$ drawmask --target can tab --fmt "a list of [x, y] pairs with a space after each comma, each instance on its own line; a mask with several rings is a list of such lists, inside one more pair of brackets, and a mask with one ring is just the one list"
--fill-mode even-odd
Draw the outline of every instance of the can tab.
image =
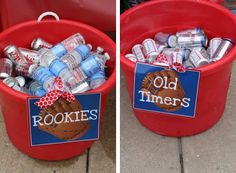
[[55, 13], [50, 11], [46, 12], [45, 12], [40, 15], [37, 20], [39, 22], [43, 20], [43, 18], [48, 17], [46, 16], [51, 16], [55, 18], [56, 21], [59, 21], [60, 20], [59, 16]]

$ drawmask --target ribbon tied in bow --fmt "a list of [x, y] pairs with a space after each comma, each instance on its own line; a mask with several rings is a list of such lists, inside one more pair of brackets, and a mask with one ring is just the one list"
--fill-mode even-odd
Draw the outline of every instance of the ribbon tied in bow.
[[42, 109], [47, 107], [53, 105], [55, 101], [56, 101], [61, 97], [65, 99], [69, 102], [71, 102], [75, 101], [75, 97], [72, 93], [64, 91], [64, 86], [61, 78], [59, 77], [55, 78], [55, 79], [53, 83], [53, 87], [54, 89], [50, 91], [47, 95], [41, 98], [39, 98], [41, 99], [34, 104]]
[[186, 71], [185, 67], [180, 63], [176, 62], [172, 62], [174, 61], [168, 59], [163, 53], [162, 53], [158, 55], [155, 61], [155, 62], [167, 65], [169, 69], [170, 68], [177, 70], [175, 71], [182, 73]]

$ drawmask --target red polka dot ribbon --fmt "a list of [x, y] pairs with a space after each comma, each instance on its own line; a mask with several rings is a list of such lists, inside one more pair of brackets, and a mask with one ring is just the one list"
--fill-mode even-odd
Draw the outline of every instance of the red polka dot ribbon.
[[171, 66], [171, 68], [175, 69], [176, 71], [182, 73], [186, 72], [186, 70], [184, 66], [182, 64], [178, 63], [173, 63]]
[[169, 64], [167, 57], [162, 53], [158, 55], [155, 61], [161, 63]]
[[186, 71], [185, 67], [180, 63], [175, 62], [174, 64], [171, 58], [168, 59], [163, 53], [162, 53], [158, 55], [155, 61], [156, 62], [160, 63], [164, 63], [165, 64], [169, 66], [167, 67], [174, 69], [178, 72], [183, 73]]
[[64, 90], [64, 86], [62, 81], [60, 77], [57, 77], [54, 81], [54, 90], [50, 91], [47, 95], [41, 98], [39, 98], [41, 99], [34, 104], [42, 109], [47, 108], [49, 106], [53, 105], [55, 101], [56, 101], [61, 97], [65, 99], [69, 102], [71, 102], [75, 101], [75, 98], [73, 94], [69, 92], [65, 92]]

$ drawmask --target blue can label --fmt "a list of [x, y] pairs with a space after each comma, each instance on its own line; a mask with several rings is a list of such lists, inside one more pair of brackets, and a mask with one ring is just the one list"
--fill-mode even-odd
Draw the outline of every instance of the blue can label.
[[100, 93], [94, 93], [90, 94], [79, 94], [75, 96], [77, 100], [74, 102], [68, 102], [67, 100], [60, 98], [51, 106], [44, 109], [39, 108], [35, 104], [40, 98], [29, 98], [28, 101], [29, 118], [30, 134], [31, 146], [45, 145], [65, 143], [85, 141], [93, 141], [99, 139], [100, 110]]
[[160, 67], [141, 63], [137, 63], [136, 66], [134, 85], [134, 97], [133, 108], [148, 111], [158, 112], [168, 114], [175, 116], [182, 116], [194, 118], [195, 117], [196, 107], [198, 92], [198, 87], [200, 76], [200, 72], [198, 71], [188, 70], [184, 73], [180, 73], [173, 70], [167, 69]]

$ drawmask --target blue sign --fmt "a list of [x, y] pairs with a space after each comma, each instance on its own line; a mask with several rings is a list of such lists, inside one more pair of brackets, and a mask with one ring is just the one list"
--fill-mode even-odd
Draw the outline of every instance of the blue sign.
[[95, 140], [99, 139], [100, 110], [100, 93], [92, 93], [90, 94], [79, 94], [74, 96], [78, 99], [74, 102], [68, 102], [67, 100], [60, 98], [51, 106], [47, 107], [46, 109], [42, 109], [34, 104], [40, 99], [38, 98], [29, 98], [28, 101], [30, 133], [31, 145], [33, 146], [54, 144], [74, 142]]
[[174, 116], [182, 116], [194, 118], [195, 117], [197, 97], [198, 95], [198, 87], [200, 76], [200, 72], [198, 71], [188, 70], [184, 73], [180, 73], [174, 70], [166, 69], [162, 67], [141, 63], [137, 63], [136, 66], [134, 85], [134, 97], [133, 108], [138, 109], [155, 112], [170, 114]]

